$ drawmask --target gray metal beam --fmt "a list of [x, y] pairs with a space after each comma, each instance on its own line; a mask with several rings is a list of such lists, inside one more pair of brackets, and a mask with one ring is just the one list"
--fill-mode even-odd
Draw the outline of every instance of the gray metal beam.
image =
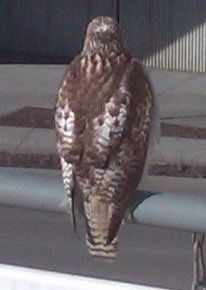
[[43, 174], [36, 172], [31, 172], [27, 170], [18, 168], [6, 168], [0, 167], [0, 204], [30, 208], [35, 209], [54, 211], [61, 212], [66, 212], [66, 195], [65, 195], [62, 181], [60, 175], [50, 174]]
[[[152, 193], [149, 197], [149, 193], [145, 193], [148, 197], [134, 210], [133, 215], [137, 222], [143, 224], [147, 224], [178, 229], [187, 231], [196, 232], [206, 232], [206, 196], [201, 195], [196, 193], [192, 194], [172, 193]], [[139, 196], [142, 194], [142, 198], [145, 195], [141, 193], [140, 192]]]
[[[138, 223], [173, 228], [193, 232], [206, 232], [206, 197], [201, 194], [164, 193], [146, 192], [138, 192], [133, 197], [130, 203], [130, 207], [133, 212], [133, 216]], [[66, 197], [60, 173], [49, 174], [49, 173], [42, 174], [38, 172], [32, 172], [24, 169], [16, 168], [6, 168], [0, 167], [0, 204], [25, 207], [36, 209], [62, 212], [66, 212]]]

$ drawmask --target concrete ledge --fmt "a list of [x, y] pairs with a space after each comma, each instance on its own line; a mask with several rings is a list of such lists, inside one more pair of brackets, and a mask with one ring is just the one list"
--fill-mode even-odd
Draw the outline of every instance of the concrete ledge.
[[[0, 104], [1, 102], [0, 114], [6, 114], [24, 106], [39, 106], [47, 108], [52, 108], [54, 105], [56, 96], [60, 81], [62, 79], [66, 66], [67, 65], [0, 65], [0, 72], [1, 76], [0, 85]], [[160, 104], [160, 117], [191, 116], [197, 116], [197, 114], [205, 114], [204, 105], [206, 101], [205, 84], [205, 74], [200, 74], [188, 73], [154, 69], [148, 69]]]
[[178, 164], [197, 165], [201, 166], [206, 164], [206, 140], [183, 138], [163, 137], [160, 139], [160, 143], [157, 149], [156, 153], [157, 154], [153, 156], [154, 162], [153, 160], [154, 163], [167, 164]]
[[66, 66], [64, 65], [0, 65], [0, 73], [1, 77], [0, 82], [0, 101], [1, 105], [0, 110], [0, 114], [5, 114], [11, 112], [20, 108], [26, 105], [29, 106], [33, 106], [49, 108], [53, 108], [55, 103], [56, 96], [60, 81], [62, 79]]
[[[0, 146], [0, 152], [17, 153], [40, 154], [56, 154], [56, 142], [55, 133], [53, 129], [34, 129], [26, 128], [6, 127], [0, 126], [0, 133], [1, 137]], [[183, 138], [167, 137], [161, 137], [160, 142], [156, 149], [156, 151], [151, 157], [152, 163], [159, 164], [185, 164], [191, 166], [205, 166], [206, 162], [206, 140], [204, 139]]]
[[15, 285], [15, 289], [20, 289], [29, 290], [33, 289], [56, 290], [56, 289], [61, 290], [97, 290], [95, 289], [104, 290], [105, 288], [108, 290], [166, 290], [166, 289], [154, 287], [137, 285], [137, 284], [126, 283], [115, 281], [86, 277], [75, 275], [65, 274], [54, 272], [44, 271], [12, 266], [0, 264], [0, 271], [1, 287], [5, 290], [9, 290], [13, 288], [13, 285]]

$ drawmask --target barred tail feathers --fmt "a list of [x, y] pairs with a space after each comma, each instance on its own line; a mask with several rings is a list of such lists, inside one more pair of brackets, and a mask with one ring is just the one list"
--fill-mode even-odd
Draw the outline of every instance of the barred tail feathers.
[[88, 201], [84, 201], [84, 205], [86, 220], [87, 229], [86, 242], [87, 246], [90, 254], [95, 257], [108, 258], [114, 258], [117, 256], [118, 246], [118, 238], [115, 236], [110, 243], [108, 239], [110, 224], [111, 221], [110, 206], [109, 204], [99, 199], [98, 196], [91, 196]]
[[113, 243], [106, 245], [104, 239], [98, 238], [98, 235], [95, 239], [91, 244], [90, 238], [89, 240], [87, 235], [86, 240], [86, 244], [88, 248], [90, 254], [94, 257], [105, 258], [112, 259], [116, 258], [118, 249], [118, 239], [119, 238], [115, 237], [112, 242]]

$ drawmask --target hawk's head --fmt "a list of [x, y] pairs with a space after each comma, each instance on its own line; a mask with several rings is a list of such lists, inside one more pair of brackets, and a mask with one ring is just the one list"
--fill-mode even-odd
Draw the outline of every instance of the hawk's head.
[[100, 37], [104, 37], [107, 35], [113, 35], [115, 36], [119, 34], [119, 29], [118, 24], [113, 18], [109, 17], [105, 17], [101, 16], [94, 19], [89, 23], [87, 31], [87, 35], [95, 34], [99, 36]]
[[110, 47], [111, 47], [114, 51], [116, 47], [122, 47], [122, 44], [120, 35], [119, 26], [115, 19], [114, 19], [110, 17], [105, 17], [101, 16], [92, 20], [89, 24], [87, 30], [84, 48], [84, 51], [93, 50], [95, 50], [100, 48], [102, 49]]

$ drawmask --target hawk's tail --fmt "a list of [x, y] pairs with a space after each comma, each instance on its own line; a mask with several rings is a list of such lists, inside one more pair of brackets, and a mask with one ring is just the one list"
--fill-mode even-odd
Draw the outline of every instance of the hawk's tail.
[[87, 232], [86, 239], [86, 243], [90, 253], [92, 256], [106, 258], [114, 258], [117, 256], [118, 244], [117, 231], [110, 239], [110, 233], [111, 217], [109, 211], [109, 204], [104, 202], [100, 200], [95, 196], [90, 196], [89, 200], [84, 202], [84, 206], [86, 219]]
[[89, 252], [93, 257], [108, 258], [112, 259], [116, 258], [118, 249], [118, 239], [116, 236], [110, 244], [107, 244], [106, 241], [106, 237], [104, 238], [103, 239], [102, 235], [95, 235], [97, 236], [93, 237], [92, 242], [91, 240], [87, 235], [86, 240], [86, 242]]

